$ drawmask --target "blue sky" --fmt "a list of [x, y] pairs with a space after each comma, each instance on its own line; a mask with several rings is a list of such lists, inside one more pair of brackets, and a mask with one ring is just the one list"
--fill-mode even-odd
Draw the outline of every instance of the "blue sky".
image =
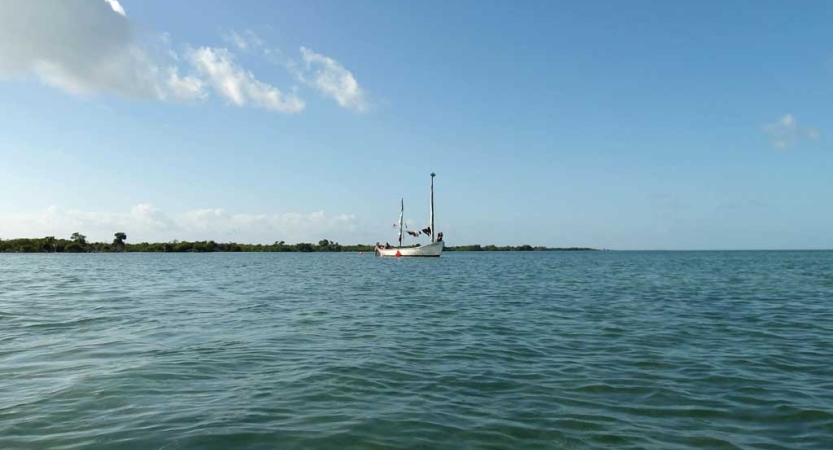
[[400, 197], [404, 197], [407, 221], [418, 228], [427, 225], [429, 172], [436, 171], [437, 227], [451, 244], [488, 243], [635, 249], [833, 248], [832, 151], [829, 135], [833, 129], [833, 5], [828, 2], [350, 2], [199, 2], [72, 0], [54, 3], [12, 0], [0, 7], [0, 238], [83, 233], [94, 239], [110, 239], [114, 231], [126, 231], [130, 241], [185, 239], [252, 242], [337, 240], [343, 243], [393, 241]]

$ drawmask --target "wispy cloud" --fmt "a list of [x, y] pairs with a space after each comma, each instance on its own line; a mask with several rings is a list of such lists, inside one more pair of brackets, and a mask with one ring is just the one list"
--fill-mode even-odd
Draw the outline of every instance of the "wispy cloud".
[[781, 150], [785, 150], [795, 146], [801, 141], [806, 139], [813, 140], [819, 139], [820, 133], [818, 129], [814, 128], [803, 128], [799, 126], [797, 118], [793, 115], [788, 113], [784, 115], [777, 121], [764, 126], [764, 131], [769, 138], [771, 145], [775, 148]]
[[256, 51], [262, 47], [265, 42], [253, 31], [247, 29], [240, 33], [233, 30], [223, 35], [223, 39], [228, 43], [243, 51]]
[[202, 47], [189, 53], [188, 58], [196, 69], [220, 95], [236, 105], [242, 106], [250, 103], [266, 109], [287, 113], [297, 113], [304, 109], [306, 103], [294, 94], [285, 94], [275, 87], [258, 80], [248, 71], [244, 69], [235, 62], [233, 56], [227, 49]]
[[361, 87], [351, 72], [345, 68], [337, 61], [327, 56], [315, 52], [305, 47], [301, 47], [300, 51], [306, 66], [306, 73], [294, 71], [299, 80], [316, 88], [323, 94], [336, 100], [340, 106], [358, 112], [364, 112], [368, 110], [369, 104], [366, 93]]
[[322, 211], [307, 213], [233, 213], [220, 208], [197, 209], [176, 214], [168, 214], [148, 204], [137, 204], [125, 212], [97, 212], [62, 208], [53, 206], [37, 212], [12, 214], [0, 213], [0, 228], [3, 234], [0, 238], [35, 237], [50, 235], [67, 238], [75, 231], [81, 232], [91, 239], [100, 241], [111, 240], [116, 231], [126, 232], [129, 241], [209, 240], [265, 243], [283, 240], [290, 242], [314, 242], [323, 238], [343, 240], [350, 240], [356, 228], [356, 217], [350, 213], [329, 216]]

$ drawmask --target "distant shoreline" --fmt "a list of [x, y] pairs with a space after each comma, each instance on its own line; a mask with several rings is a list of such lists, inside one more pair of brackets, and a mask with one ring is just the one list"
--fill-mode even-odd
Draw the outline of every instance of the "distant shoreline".
[[[87, 242], [84, 236], [77, 233], [70, 239], [58, 239], [52, 236], [38, 238], [0, 239], [0, 253], [105, 253], [128, 252], [189, 253], [235, 252], [297, 252], [302, 253], [325, 252], [372, 252], [376, 246], [367, 244], [344, 245], [324, 239], [320, 240], [317, 244], [305, 243], [288, 244], [283, 241], [277, 241], [272, 244], [244, 244], [231, 242], [223, 243], [212, 241], [174, 241], [162, 243], [127, 243], [125, 234], [116, 238], [112, 243], [100, 242]], [[582, 247], [550, 247], [525, 245], [513, 246], [479, 245], [445, 246], [445, 252], [476, 251], [599, 251], [598, 249]]]

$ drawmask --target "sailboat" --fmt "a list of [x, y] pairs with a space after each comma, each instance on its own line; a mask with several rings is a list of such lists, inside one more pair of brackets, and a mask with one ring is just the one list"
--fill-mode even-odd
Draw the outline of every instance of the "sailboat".
[[431, 239], [431, 243], [426, 245], [403, 247], [402, 244], [405, 232], [403, 219], [404, 215], [404, 199], [401, 199], [400, 206], [400, 214], [398, 223], [399, 235], [398, 234], [399, 247], [376, 245], [375, 252], [377, 256], [394, 257], [439, 257], [444, 247], [444, 243], [441, 231], [435, 236], [434, 209], [434, 195], [433, 180], [436, 175], [432, 171], [431, 175], [430, 202], [430, 225], [422, 230], [408, 232], [408, 234], [416, 235], [421, 234], [430, 235]]

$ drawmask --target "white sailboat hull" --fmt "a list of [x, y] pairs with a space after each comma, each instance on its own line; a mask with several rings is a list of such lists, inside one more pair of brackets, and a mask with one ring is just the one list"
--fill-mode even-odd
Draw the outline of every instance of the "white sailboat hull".
[[396, 248], [384, 249], [386, 248], [377, 247], [375, 251], [377, 256], [392, 257], [439, 257], [441, 254], [444, 247], [444, 240], [430, 244], [417, 247]]

